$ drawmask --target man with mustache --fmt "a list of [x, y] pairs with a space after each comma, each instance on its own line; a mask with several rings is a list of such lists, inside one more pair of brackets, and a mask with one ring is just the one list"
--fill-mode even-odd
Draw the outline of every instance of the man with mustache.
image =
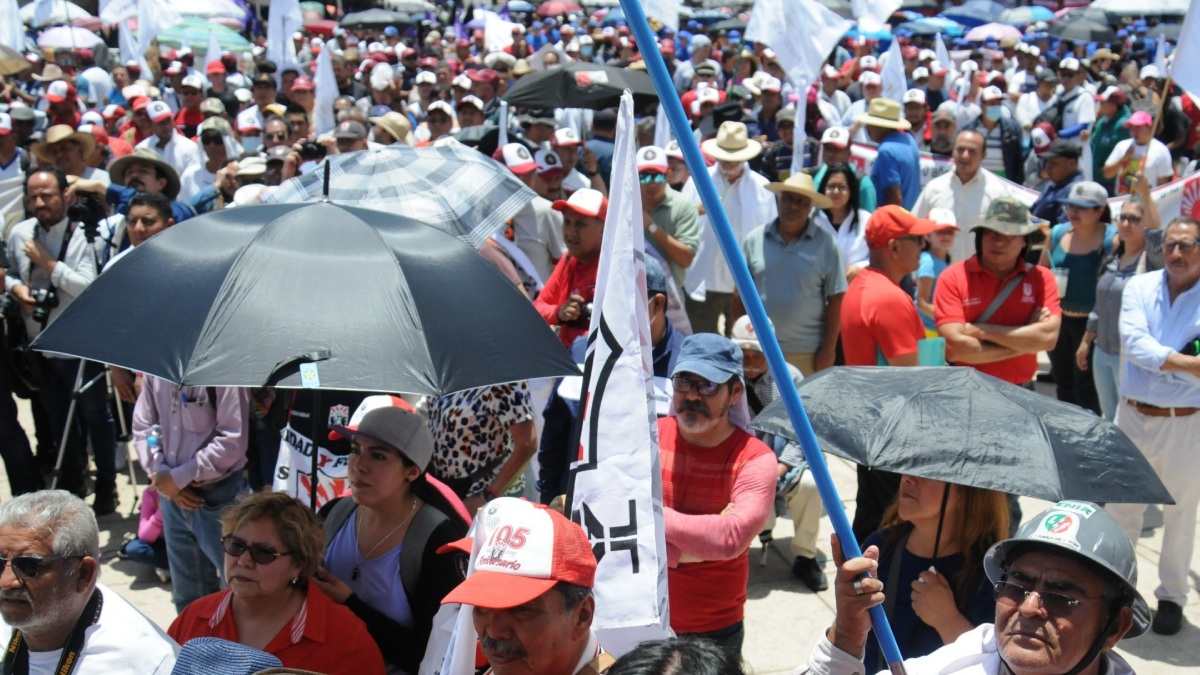
[[472, 574], [444, 598], [441, 604], [458, 603], [471, 606], [473, 623], [482, 652], [490, 665], [487, 675], [600, 675], [615, 661], [601, 647], [591, 628], [596, 605], [592, 593], [597, 563], [588, 538], [581, 527], [549, 507], [514, 498], [497, 498], [485, 506], [479, 520], [480, 533], [445, 546], [471, 554], [477, 536], [485, 542], [476, 555]]
[[[1112, 650], [1122, 638], [1142, 635], [1149, 625], [1149, 609], [1137, 589], [1137, 565], [1133, 546], [1114, 519], [1092, 502], [1059, 502], [1022, 526], [1014, 538], [1001, 541], [991, 547], [982, 561], [986, 574], [995, 587], [995, 624], [983, 624], [929, 655], [904, 661], [904, 670], [911, 674], [1043, 675], [1050, 674], [1095, 675], [1133, 675], [1133, 668]], [[871, 626], [868, 609], [884, 602], [883, 582], [873, 575], [878, 566], [878, 549], [872, 545], [861, 557], [845, 561], [835, 536], [833, 546], [838, 569], [835, 585], [836, 612], [834, 621], [816, 645], [803, 672], [813, 675], [846, 675], [865, 672], [861, 659]]]
[[0, 506], [0, 620], [0, 638], [8, 647], [4, 657], [4, 672], [94, 675], [119, 672], [165, 674], [173, 670], [179, 647], [160, 629], [114, 591], [98, 583], [100, 550], [97, 522], [90, 508], [80, 499], [63, 490], [35, 492], [17, 497]]
[[674, 414], [658, 420], [671, 624], [675, 632], [710, 639], [735, 659], [740, 659], [744, 633], [743, 619], [749, 570], [748, 547], [763, 528], [774, 502], [777, 461], [771, 449], [746, 430], [749, 413], [744, 391], [742, 350], [729, 339], [712, 333], [700, 333], [684, 339], [672, 373]]

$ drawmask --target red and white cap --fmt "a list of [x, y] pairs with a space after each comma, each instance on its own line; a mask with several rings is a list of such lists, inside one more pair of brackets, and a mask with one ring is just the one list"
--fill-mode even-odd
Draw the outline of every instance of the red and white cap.
[[607, 212], [608, 201], [600, 191], [589, 188], [583, 188], [573, 192], [567, 200], [557, 200], [552, 203], [552, 209], [562, 212], [568, 210], [584, 216], [605, 219]]
[[597, 563], [588, 537], [581, 527], [547, 506], [515, 498], [499, 498], [484, 506], [479, 519], [479, 529], [474, 536], [449, 544], [441, 549], [465, 551], [472, 555], [473, 572], [442, 600], [442, 604], [458, 603], [489, 609], [507, 609], [525, 604], [548, 592], [560, 581], [589, 588], [594, 585]]
[[188, 75], [181, 80], [181, 88], [192, 88], [200, 90], [202, 93], [205, 89], [205, 79], [199, 75]]
[[849, 146], [850, 142], [850, 135], [848, 129], [841, 127], [830, 127], [825, 130], [822, 135], [821, 140], [821, 145], [831, 145], [841, 148], [845, 148]]
[[469, 95], [463, 97], [459, 102], [459, 106], [467, 105], [471, 105], [477, 108], [481, 113], [484, 111], [485, 105], [481, 99], [473, 95]]
[[997, 86], [988, 86], [981, 91], [981, 100], [985, 102], [994, 101], [999, 101], [1003, 100], [1004, 96], [1003, 92]]
[[574, 128], [560, 128], [555, 131], [552, 141], [553, 147], [568, 147], [579, 146], [584, 143]]
[[545, 175], [565, 171], [560, 157], [553, 150], [539, 149], [534, 156], [535, 161], [537, 165], [537, 171], [539, 175]]
[[655, 146], [647, 146], [637, 150], [637, 173], [667, 173], [669, 169], [665, 149]]
[[859, 85], [868, 86], [872, 85], [877, 86], [882, 86], [882, 80], [880, 74], [876, 72], [867, 70], [861, 73], [858, 79]]
[[835, 80], [841, 77], [842, 73], [836, 68], [831, 65], [826, 64], [822, 70], [822, 77]]
[[256, 114], [254, 109], [249, 108], [240, 112], [237, 117], [237, 129], [239, 133], [245, 133], [251, 131], [261, 131], [261, 124]]
[[926, 79], [929, 77], [929, 69], [923, 66], [919, 66], [912, 71], [912, 78], [914, 82]]
[[858, 64], [860, 70], [877, 70], [879, 67], [878, 59], [872, 55], [865, 55], [859, 59]]
[[684, 156], [677, 140], [672, 140], [665, 149], [665, 155], [669, 158], [673, 158], [684, 162]]
[[184, 69], [182, 62], [178, 61], [172, 61], [169, 65], [164, 72], [168, 75], [174, 75], [182, 73]]
[[109, 104], [101, 112], [102, 117], [106, 120], [118, 119], [123, 118], [126, 114], [125, 108], [116, 104]]
[[939, 61], [935, 60], [929, 63], [928, 68], [931, 76], [937, 76], [946, 75], [948, 72], [948, 68]]
[[537, 163], [527, 147], [519, 143], [509, 143], [498, 149], [493, 157], [502, 162], [512, 173], [520, 175], [528, 174], [538, 168]]
[[934, 208], [929, 211], [927, 219], [932, 221], [939, 226], [938, 231], [944, 231], [948, 230], [961, 231], [961, 228], [957, 224], [957, 219], [954, 213], [951, 209], [943, 208]]
[[1031, 147], [1038, 156], [1048, 151], [1057, 136], [1055, 129], [1050, 123], [1044, 121], [1038, 123], [1031, 129], [1030, 134]]
[[11, 133], [13, 129], [12, 117], [6, 113], [0, 113], [0, 136], [5, 136]]
[[[338, 428], [344, 431], [355, 432], [366, 414], [376, 409], [383, 408], [399, 408], [409, 412], [414, 412], [413, 407], [401, 398], [393, 395], [375, 395], [364, 398], [346, 425]], [[332, 441], [343, 439], [347, 436], [335, 429], [328, 432], [328, 439]]]
[[146, 107], [146, 112], [149, 118], [153, 122], [159, 122], [168, 119], [173, 118], [173, 114], [168, 105], [162, 101], [152, 101]]
[[50, 83], [46, 89], [44, 94], [44, 98], [53, 103], [59, 103], [65, 101], [74, 94], [74, 87], [68, 82], [64, 80], [57, 80]]
[[782, 84], [780, 80], [772, 76], [763, 78], [762, 82], [759, 86], [760, 90], [764, 92], [771, 91], [769, 92], [779, 93], [782, 88]]
[[923, 89], [913, 88], [905, 92], [902, 98], [902, 103], [906, 104], [913, 103], [922, 105], [926, 105], [926, 94]]
[[98, 111], [90, 110], [82, 114], [80, 121], [80, 125], [87, 124], [97, 125], [103, 127], [104, 123], [104, 119]]

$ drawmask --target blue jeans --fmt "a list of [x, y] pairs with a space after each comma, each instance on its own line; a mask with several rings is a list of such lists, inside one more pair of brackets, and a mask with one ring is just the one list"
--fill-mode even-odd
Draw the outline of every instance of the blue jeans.
[[153, 543], [147, 543], [137, 537], [125, 543], [121, 550], [130, 560], [157, 568], [169, 568], [169, 562], [166, 550], [165, 541], [161, 539]]
[[160, 506], [163, 514], [164, 530], [172, 582], [172, 597], [176, 610], [180, 612], [195, 600], [218, 591], [224, 585], [223, 572], [224, 555], [220, 541], [221, 537], [220, 514], [228, 507], [248, 493], [245, 476], [239, 472], [217, 483], [195, 489], [204, 499], [206, 505], [196, 510], [181, 509], [173, 500], [161, 499]]
[[1121, 377], [1120, 369], [1121, 365], [1120, 354], [1110, 354], [1096, 345], [1093, 349], [1093, 361], [1092, 365], [1093, 377], [1103, 417], [1111, 423], [1114, 419], [1119, 401], [1118, 393]]

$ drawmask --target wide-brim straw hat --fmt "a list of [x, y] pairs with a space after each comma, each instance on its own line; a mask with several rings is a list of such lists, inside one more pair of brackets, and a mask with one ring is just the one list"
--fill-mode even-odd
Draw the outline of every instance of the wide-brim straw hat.
[[868, 125], [900, 130], [910, 130], [911, 124], [905, 119], [900, 103], [884, 97], [878, 97], [870, 101], [867, 112], [859, 116], [856, 121]]
[[726, 121], [719, 127], [716, 137], [702, 142], [702, 149], [705, 153], [719, 161], [732, 162], [741, 162], [748, 161], [757, 157], [762, 153], [762, 144], [750, 138], [745, 124], [741, 122]]
[[777, 194], [788, 193], [800, 194], [809, 197], [817, 208], [825, 209], [833, 207], [831, 199], [817, 190], [812, 177], [805, 173], [801, 172], [791, 175], [786, 181], [769, 183], [765, 188], [769, 191]]
[[89, 133], [77, 131], [69, 125], [62, 124], [50, 127], [46, 133], [46, 141], [32, 144], [31, 149], [40, 165], [46, 166], [53, 165], [53, 158], [49, 151], [51, 145], [62, 142], [72, 141], [80, 143], [82, 155], [85, 159], [94, 151], [96, 144], [94, 136]]
[[167, 178], [167, 184], [162, 193], [172, 201], [178, 195], [180, 188], [180, 181], [179, 176], [175, 168], [164, 160], [152, 150], [147, 148], [138, 148], [132, 153], [118, 159], [108, 168], [112, 184], [125, 186], [125, 171], [131, 163], [138, 162], [151, 164], [162, 170]]

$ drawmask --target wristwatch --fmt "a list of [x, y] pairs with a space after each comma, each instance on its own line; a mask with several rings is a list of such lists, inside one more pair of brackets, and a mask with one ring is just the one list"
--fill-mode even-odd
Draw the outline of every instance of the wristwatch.
[[653, 235], [653, 234], [657, 233], [660, 229], [656, 223], [652, 221], [647, 229], [649, 233]]

